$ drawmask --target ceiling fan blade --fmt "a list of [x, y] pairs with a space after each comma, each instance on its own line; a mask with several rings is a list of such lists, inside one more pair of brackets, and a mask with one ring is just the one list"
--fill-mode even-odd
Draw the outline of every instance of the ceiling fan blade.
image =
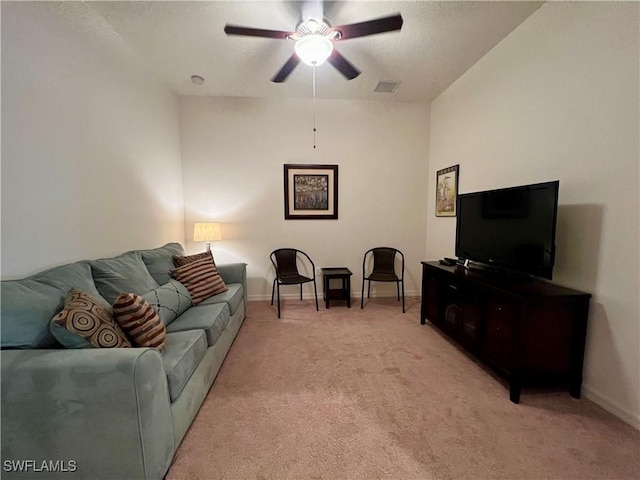
[[327, 61], [333, 65], [337, 70], [349, 80], [356, 78], [360, 73], [360, 72], [335, 49], [334, 49]]
[[294, 53], [287, 61], [274, 77], [270, 80], [275, 83], [281, 83], [285, 81], [300, 61], [299, 57]]
[[244, 27], [232, 25], [227, 24], [224, 29], [225, 33], [229, 35], [236, 35], [249, 36], [282, 39], [287, 39], [293, 32], [289, 32], [274, 30], [260, 29], [256, 28]]
[[390, 16], [368, 21], [344, 25], [333, 27], [333, 30], [339, 31], [341, 35], [339, 40], [343, 40], [360, 37], [392, 31], [400, 30], [403, 24], [403, 20], [401, 14]]

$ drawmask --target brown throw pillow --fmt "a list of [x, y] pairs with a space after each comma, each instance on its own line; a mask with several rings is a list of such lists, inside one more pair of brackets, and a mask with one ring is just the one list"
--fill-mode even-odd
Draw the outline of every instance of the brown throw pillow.
[[68, 348], [105, 348], [128, 347], [132, 346], [125, 334], [115, 320], [111, 309], [98, 301], [90, 295], [72, 287], [68, 292], [63, 310], [54, 317], [51, 322], [51, 331], [61, 344]]
[[176, 267], [183, 266], [198, 260], [208, 259], [212, 261], [215, 266], [215, 262], [211, 251], [202, 252], [202, 253], [185, 256], [173, 255], [173, 262]]
[[190, 293], [192, 302], [194, 306], [213, 295], [229, 290], [218, 272], [212, 258], [204, 258], [202, 259], [193, 261], [177, 268], [170, 272], [171, 276], [183, 284]]
[[166, 340], [166, 329], [164, 324], [157, 313], [144, 298], [138, 295], [130, 293], [121, 293], [116, 300], [113, 306], [114, 315], [116, 320], [130, 339], [134, 345], [141, 347], [151, 347], [163, 352]]

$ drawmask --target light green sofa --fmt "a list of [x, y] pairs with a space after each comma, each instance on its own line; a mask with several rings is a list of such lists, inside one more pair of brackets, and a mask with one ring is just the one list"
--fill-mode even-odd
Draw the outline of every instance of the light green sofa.
[[168, 285], [175, 290], [176, 286], [169, 276], [173, 255], [184, 255], [181, 244], [172, 243], [156, 249], [133, 251], [113, 258], [79, 262], [55, 268], [25, 279], [0, 282], [1, 398], [1, 475], [3, 479], [43, 478], [106, 479], [162, 479], [170, 466], [173, 456], [199, 409], [246, 315], [246, 264], [217, 265], [229, 290], [192, 307], [189, 299], [178, 309], [179, 316], [167, 324], [167, 338], [164, 354], [150, 348], [66, 349], [60, 345], [49, 329], [50, 319], [62, 309], [67, 291], [72, 287], [85, 291], [110, 305], [115, 291], [124, 290], [151, 298]]

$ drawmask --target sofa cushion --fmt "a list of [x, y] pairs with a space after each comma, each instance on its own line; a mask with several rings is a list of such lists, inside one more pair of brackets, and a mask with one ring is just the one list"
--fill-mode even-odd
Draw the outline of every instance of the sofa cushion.
[[64, 306], [66, 291], [43, 283], [31, 278], [20, 280], [0, 282], [0, 294], [1, 298], [0, 309], [0, 342], [2, 348], [19, 348], [23, 349], [42, 348], [60, 348], [60, 344], [50, 330], [49, 324], [51, 320]]
[[109, 348], [128, 347], [132, 346], [124, 333], [113, 317], [112, 309], [106, 306], [90, 295], [77, 289], [71, 288], [67, 296], [64, 308], [50, 322], [51, 331], [61, 344], [68, 348]]
[[71, 287], [91, 295], [95, 299], [106, 306], [110, 306], [110, 303], [102, 297], [96, 287], [92, 274], [91, 266], [88, 261], [82, 261], [53, 268], [40, 273], [36, 277], [40, 282], [60, 288], [66, 294]]
[[183, 284], [189, 292], [194, 306], [203, 300], [213, 295], [224, 292], [227, 288], [222, 278], [219, 274], [212, 260], [205, 258], [206, 259], [197, 260], [177, 268], [171, 271], [171, 276]]
[[231, 317], [227, 303], [220, 303], [218, 304], [206, 305], [202, 304], [191, 308], [185, 312], [177, 319], [167, 327], [167, 332], [174, 332], [190, 330], [204, 330], [206, 334], [208, 347], [214, 345], [226, 327], [229, 322]]
[[175, 267], [173, 260], [173, 255], [184, 256], [184, 250], [181, 244], [177, 243], [169, 243], [161, 247], [147, 250], [140, 250], [142, 258], [150, 274], [159, 285], [163, 285], [171, 280], [169, 271]]
[[128, 252], [117, 257], [95, 260], [90, 262], [96, 287], [102, 296], [108, 301], [111, 306], [121, 292], [127, 292], [142, 295], [159, 286], [150, 274], [143, 261], [139, 251]]
[[191, 376], [206, 353], [207, 345], [205, 333], [201, 330], [191, 330], [172, 333], [168, 333], [164, 354], [162, 358], [164, 368], [167, 378], [171, 403], [177, 399]]
[[176, 318], [193, 305], [192, 304], [190, 295], [185, 286], [176, 280], [170, 280], [170, 281], [158, 287], [143, 295], [144, 299], [148, 301], [151, 306], [157, 311], [164, 324], [168, 325]]
[[0, 295], [2, 299], [0, 306], [1, 337], [0, 344], [3, 348], [61, 348], [60, 344], [51, 332], [49, 323], [54, 316], [62, 310], [69, 288], [75, 288], [87, 293], [106, 306], [110, 304], [101, 297], [94, 283], [89, 262], [83, 261], [53, 268], [21, 280], [4, 281], [0, 283]]
[[164, 324], [158, 314], [146, 300], [141, 296], [129, 293], [121, 293], [113, 304], [113, 311], [115, 319], [129, 339], [133, 345], [140, 347], [147, 347], [156, 348], [158, 351], [163, 352], [166, 339], [166, 329]]
[[224, 292], [205, 299], [201, 304], [208, 304], [227, 303], [229, 307], [230, 313], [233, 316], [243, 301], [243, 288], [241, 284], [227, 284], [228, 290]]

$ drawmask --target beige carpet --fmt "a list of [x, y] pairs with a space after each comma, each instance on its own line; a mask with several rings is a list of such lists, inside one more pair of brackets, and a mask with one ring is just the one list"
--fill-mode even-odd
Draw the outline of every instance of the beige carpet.
[[419, 301], [409, 298], [404, 316], [396, 299], [371, 299], [362, 311], [355, 301], [351, 309], [339, 305], [316, 313], [311, 301], [285, 300], [280, 320], [268, 302], [250, 302], [248, 317], [199, 413], [179, 449], [166, 479], [578, 479], [640, 479], [640, 433], [586, 399], [576, 400], [563, 391], [524, 389], [519, 406], [510, 402], [506, 384], [443, 337], [432, 325], [419, 325]]

